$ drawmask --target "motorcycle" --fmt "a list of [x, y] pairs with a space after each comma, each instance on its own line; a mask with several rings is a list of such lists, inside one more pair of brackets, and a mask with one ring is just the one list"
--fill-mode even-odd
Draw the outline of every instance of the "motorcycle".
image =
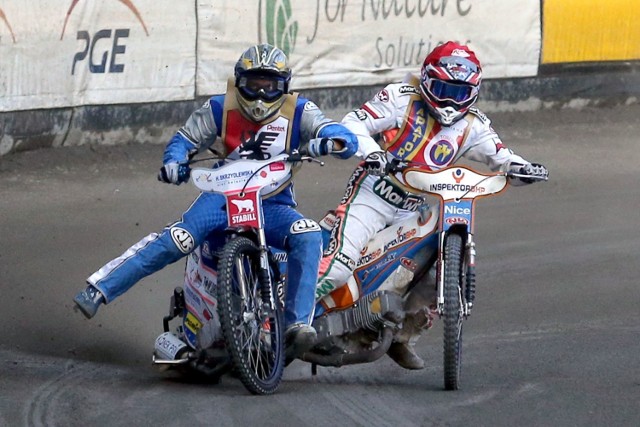
[[[387, 173], [400, 173], [411, 193], [435, 197], [439, 201], [432, 206], [424, 205], [417, 209], [416, 214], [383, 230], [372, 239], [362, 252], [353, 274], [344, 287], [326, 293], [320, 286], [317, 290], [318, 303], [313, 324], [318, 333], [318, 342], [311, 351], [302, 355], [301, 360], [312, 363], [312, 374], [317, 373], [317, 366], [340, 366], [374, 361], [386, 354], [394, 338], [402, 333], [414, 334], [431, 326], [433, 317], [438, 316], [443, 320], [443, 347], [444, 389], [459, 390], [461, 367], [462, 333], [463, 321], [470, 316], [476, 294], [476, 246], [474, 235], [475, 203], [478, 199], [501, 194], [508, 185], [508, 178], [546, 179], [510, 172], [483, 173], [465, 166], [451, 166], [435, 171], [425, 165], [413, 162], [405, 163], [394, 161], [389, 166]], [[331, 211], [319, 223], [325, 230], [325, 241], [331, 240], [329, 232], [337, 220]], [[343, 293], [350, 293], [350, 298], [343, 298]]]
[[[176, 288], [170, 302], [170, 314], [163, 319], [164, 332], [156, 339], [153, 363], [202, 374], [216, 381], [225, 373], [234, 372], [252, 394], [270, 394], [275, 392], [282, 378], [285, 362], [284, 339], [284, 277], [273, 251], [267, 246], [263, 223], [262, 198], [287, 185], [291, 177], [294, 164], [306, 161], [320, 161], [308, 156], [282, 154], [268, 160], [237, 160], [213, 168], [194, 168], [190, 173], [191, 181], [200, 191], [219, 193], [225, 195], [228, 226], [222, 244], [208, 240], [187, 257], [184, 288]], [[174, 333], [170, 331], [169, 322], [179, 316], [182, 321]], [[214, 252], [211, 244], [223, 249]]]
[[[481, 173], [465, 166], [452, 166], [435, 171], [421, 164], [393, 162], [387, 172], [401, 174], [412, 193], [435, 196], [439, 203], [420, 206], [412, 216], [379, 232], [362, 252], [353, 274], [343, 287], [331, 291], [320, 288], [316, 289], [317, 303], [313, 324], [318, 334], [316, 345], [298, 358], [312, 364], [312, 374], [317, 374], [317, 366], [341, 367], [345, 365], [374, 362], [386, 354], [395, 337], [411, 328], [415, 331], [428, 328], [435, 314], [443, 320], [443, 345], [444, 389], [457, 391], [460, 382], [463, 321], [469, 317], [474, 303], [476, 286], [475, 277], [476, 244], [474, 238], [475, 201], [481, 198], [501, 194], [508, 185], [508, 178], [535, 178], [511, 172]], [[220, 338], [221, 325], [216, 316], [214, 288], [218, 287], [218, 312], [222, 313], [220, 296], [225, 284], [222, 279], [222, 268], [210, 269], [201, 260], [209, 251], [206, 244], [189, 256], [185, 273], [184, 291], [177, 287], [171, 302], [171, 312], [164, 322], [164, 333], [156, 341], [156, 355], [163, 355], [163, 364], [186, 364], [217, 379], [224, 369], [225, 340]], [[286, 253], [271, 250], [271, 270], [286, 272]], [[324, 230], [325, 245], [330, 244], [330, 232], [337, 219], [330, 211], [320, 223]], [[204, 319], [198, 314], [199, 300], [208, 301], [212, 319]], [[169, 331], [168, 320], [180, 315], [184, 320], [175, 335]], [[189, 356], [180, 356], [181, 351], [165, 352], [166, 342], [173, 343]], [[282, 305], [285, 279], [281, 277], [277, 291]], [[217, 349], [221, 358], [209, 359], [198, 355], [212, 353]], [[248, 385], [249, 381], [242, 381], [252, 393], [263, 394], [260, 389]], [[231, 346], [229, 353], [234, 359], [234, 350]], [[351, 298], [342, 297], [347, 291]], [[197, 324], [188, 319], [198, 318]]]

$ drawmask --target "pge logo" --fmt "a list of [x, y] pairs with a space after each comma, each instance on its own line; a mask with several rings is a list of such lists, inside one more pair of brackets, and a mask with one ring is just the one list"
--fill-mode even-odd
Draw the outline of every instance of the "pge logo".
[[16, 43], [16, 40], [15, 35], [11, 26], [2, 8], [0, 8], [0, 19], [2, 20], [9, 31], [10, 34], [12, 38], [13, 43]]
[[[130, 29], [126, 28], [122, 29], [101, 29], [92, 34], [89, 31], [81, 30], [77, 32], [77, 40], [84, 40], [84, 47], [74, 55], [71, 75], [75, 74], [76, 64], [83, 61], [87, 60], [90, 73], [122, 73], [124, 70], [124, 64], [118, 62], [118, 55], [123, 55], [126, 51], [126, 43], [122, 40], [129, 37]], [[131, 0], [117, 0], [126, 6], [135, 16], [140, 23], [146, 35], [150, 36], [145, 23], [140, 13]], [[64, 37], [67, 25], [71, 15], [80, 0], [71, 0], [71, 4], [67, 12], [60, 38], [61, 41]], [[105, 46], [105, 41], [110, 42]]]

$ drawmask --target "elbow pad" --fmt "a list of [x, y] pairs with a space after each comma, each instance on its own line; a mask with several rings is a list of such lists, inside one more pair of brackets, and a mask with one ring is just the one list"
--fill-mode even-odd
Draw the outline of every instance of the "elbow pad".
[[163, 164], [167, 164], [172, 162], [179, 163], [186, 162], [191, 154], [197, 152], [196, 146], [180, 132], [177, 132], [166, 146], [163, 159]]

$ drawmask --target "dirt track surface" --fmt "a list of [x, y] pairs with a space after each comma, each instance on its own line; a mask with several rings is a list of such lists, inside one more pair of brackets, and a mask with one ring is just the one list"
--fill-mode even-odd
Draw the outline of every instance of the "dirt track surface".
[[[251, 397], [237, 380], [227, 377], [218, 385], [192, 383], [156, 371], [149, 365], [154, 339], [161, 332], [172, 289], [181, 282], [181, 261], [146, 279], [101, 311], [91, 322], [72, 310], [72, 298], [93, 271], [147, 234], [176, 219], [197, 193], [193, 186], [167, 186], [155, 181], [163, 150], [162, 145], [64, 148], [22, 153], [0, 159], [0, 329], [0, 426], [162, 425], [365, 426], [483, 425], [502, 426], [637, 426], [640, 415], [640, 288], [638, 284], [640, 243], [640, 152], [638, 148], [640, 105], [611, 109], [551, 111], [492, 115], [494, 126], [508, 146], [528, 159], [543, 163], [552, 171], [549, 183], [511, 189], [503, 196], [481, 201], [477, 210], [478, 294], [473, 315], [465, 325], [461, 391], [442, 391], [442, 333], [438, 324], [421, 340], [418, 347], [428, 366], [424, 371], [404, 371], [385, 356], [373, 364], [320, 370], [313, 378], [308, 364], [293, 362], [276, 396]], [[324, 169], [310, 164], [298, 178], [296, 188], [302, 211], [315, 219], [337, 203], [354, 162], [330, 160]]]

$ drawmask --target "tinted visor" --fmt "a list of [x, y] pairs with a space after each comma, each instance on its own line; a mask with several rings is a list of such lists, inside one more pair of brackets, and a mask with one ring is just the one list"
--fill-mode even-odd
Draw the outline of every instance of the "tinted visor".
[[249, 101], [253, 101], [259, 99], [269, 102], [275, 101], [284, 95], [285, 79], [281, 77], [272, 75], [265, 75], [254, 74], [250, 75], [246, 75], [241, 77], [238, 84], [238, 89], [243, 97]]
[[442, 101], [450, 100], [456, 103], [463, 103], [469, 100], [472, 95], [473, 87], [467, 84], [457, 84], [435, 79], [433, 79], [429, 89], [433, 96]]

